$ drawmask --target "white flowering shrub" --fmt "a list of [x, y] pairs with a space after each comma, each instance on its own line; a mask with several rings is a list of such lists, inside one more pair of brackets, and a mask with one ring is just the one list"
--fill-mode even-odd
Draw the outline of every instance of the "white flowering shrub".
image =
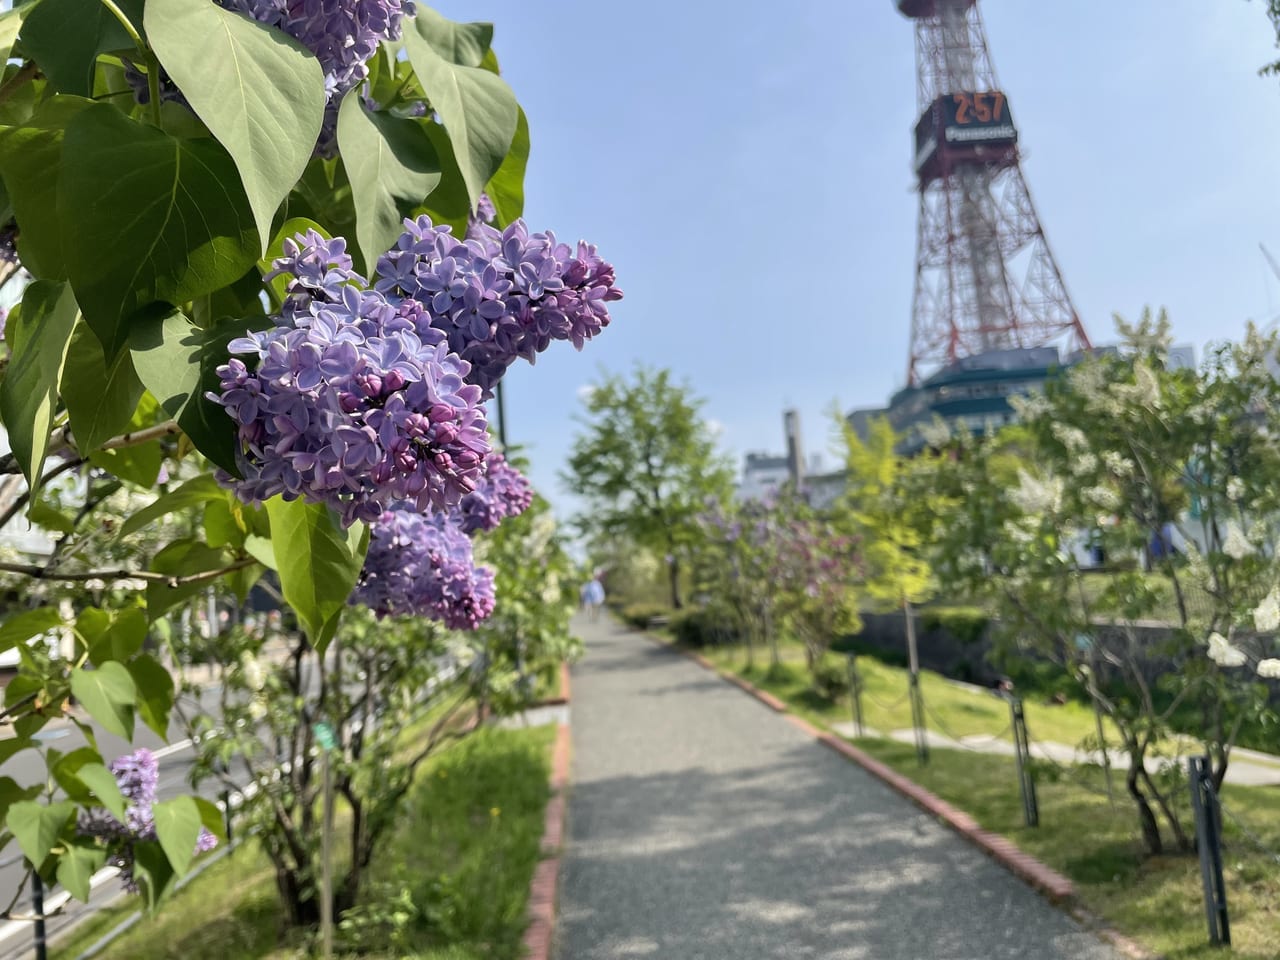
[[[1243, 343], [1215, 348], [1200, 371], [1166, 366], [1167, 322], [1147, 315], [1135, 326], [1120, 325], [1128, 346], [1117, 355], [1097, 355], [1064, 372], [1035, 403], [1022, 405], [1024, 422], [987, 441], [960, 440], [933, 479], [939, 489], [951, 491], [953, 507], [938, 525], [936, 571], [951, 589], [986, 599], [997, 611], [1008, 651], [1054, 660], [1116, 725], [1131, 763], [1126, 780], [1150, 851], [1162, 850], [1161, 820], [1179, 847], [1188, 842], [1167, 787], [1145, 773], [1143, 762], [1178, 718], [1181, 730], [1200, 737], [1220, 784], [1240, 729], [1270, 714], [1267, 691], [1258, 681], [1275, 675], [1269, 656], [1280, 624], [1280, 566], [1275, 549], [1280, 526], [1280, 447], [1272, 420], [1280, 409], [1280, 390], [1267, 367], [1277, 342], [1249, 330]], [[1184, 727], [1193, 714], [1204, 719], [1194, 730]], [[1152, 624], [1165, 623], [1161, 642]]]

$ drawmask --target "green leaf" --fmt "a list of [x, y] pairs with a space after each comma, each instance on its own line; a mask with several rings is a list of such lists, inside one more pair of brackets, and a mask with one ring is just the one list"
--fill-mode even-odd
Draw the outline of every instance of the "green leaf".
[[463, 66], [449, 61], [433, 46], [432, 38], [436, 33], [431, 21], [418, 17], [404, 31], [405, 46], [418, 78], [429, 100], [447, 130], [473, 206], [491, 177], [496, 173], [510, 149], [517, 129], [519, 108], [514, 94], [501, 78], [477, 66]]
[[[168, 545], [152, 559], [151, 567], [153, 571], [182, 577], [219, 569], [227, 565], [227, 558], [225, 552], [193, 540], [181, 540]], [[183, 584], [172, 588], [166, 582], [148, 581], [147, 590], [148, 616], [153, 620], [175, 605], [209, 587], [209, 581]]]
[[71, 671], [71, 691], [92, 717], [108, 731], [127, 740], [132, 740], [134, 724], [134, 703], [136, 696], [136, 687], [128, 670], [121, 663], [107, 662], [93, 670], [78, 668]]
[[126, 661], [140, 650], [146, 638], [147, 622], [145, 614], [136, 606], [116, 612], [104, 629], [99, 629], [91, 638], [88, 631], [81, 624], [88, 614], [98, 611], [87, 610], [82, 612], [77, 621], [77, 630], [86, 637], [90, 658], [95, 664], [101, 665], [109, 661]]
[[127, 802], [121, 792], [115, 777], [102, 763], [88, 763], [78, 769], [75, 774], [91, 793], [93, 797], [119, 820], [124, 822], [127, 806]]
[[191, 796], [182, 796], [153, 805], [154, 820], [157, 837], [176, 875], [185, 875], [194, 856], [202, 825], [200, 810]]
[[74, 897], [82, 902], [89, 901], [91, 889], [91, 879], [94, 873], [104, 865], [107, 852], [105, 849], [90, 845], [86, 840], [69, 845], [59, 858], [56, 873], [57, 882]]
[[17, 320], [19, 344], [11, 352], [9, 366], [0, 385], [0, 416], [8, 433], [8, 440], [33, 493], [38, 492], [38, 483], [47, 451], [49, 434], [56, 408], [57, 389], [78, 311], [75, 299], [68, 284], [37, 280], [27, 287], [23, 300], [23, 308]]
[[73, 333], [61, 379], [61, 395], [67, 409], [74, 439], [79, 450], [85, 453], [98, 447], [107, 440], [122, 433], [128, 425], [145, 390], [134, 369], [129, 353], [121, 351], [110, 365], [105, 360], [101, 344], [85, 323], [79, 323]]
[[363, 561], [363, 551], [358, 549], [363, 527], [358, 524], [346, 531], [342, 530], [331, 510], [322, 504], [309, 504], [299, 500], [287, 502], [277, 496], [267, 501], [265, 505], [271, 522], [271, 538], [284, 597], [293, 609], [319, 650], [323, 650], [320, 638], [327, 621], [345, 605], [358, 577]]
[[224, 322], [209, 330], [202, 330], [192, 324], [180, 310], [169, 308], [143, 312], [133, 324], [129, 337], [130, 350], [136, 370], [142, 381], [202, 453], [217, 465], [239, 476], [235, 455], [238, 444], [236, 423], [223, 407], [209, 400], [205, 394], [218, 391], [220, 382], [216, 369], [228, 361], [227, 343], [251, 329], [262, 329], [271, 322], [265, 317], [255, 317], [248, 320]]
[[78, 113], [93, 105], [92, 101], [78, 98], [55, 96], [42, 105], [27, 122], [20, 126], [0, 127], [0, 166], [19, 226], [18, 252], [23, 265], [38, 278], [54, 280], [66, 279], [67, 273], [56, 209], [58, 179], [62, 164], [65, 128]]
[[130, 661], [126, 665], [138, 691], [137, 708], [142, 721], [161, 738], [168, 737], [169, 718], [174, 704], [174, 683], [171, 674], [149, 654], [142, 654]]
[[53, 607], [41, 607], [14, 615], [6, 619], [0, 627], [0, 652], [9, 650], [18, 644], [63, 625], [64, 621], [58, 610]]
[[43, 499], [38, 499], [30, 504], [27, 516], [32, 523], [44, 528], [66, 534], [73, 532], [75, 527], [73, 519], [64, 513], [56, 509]]
[[43, 788], [42, 784], [35, 784], [25, 787], [20, 786], [15, 780], [8, 776], [0, 777], [0, 823], [5, 820], [12, 805], [22, 801], [32, 801], [42, 793]]
[[17, 7], [3, 12], [0, 16], [0, 63], [4, 63], [9, 59], [14, 42], [17, 37], [29, 8]]
[[174, 512], [225, 497], [225, 492], [217, 483], [211, 475], [205, 474], [185, 482], [177, 488], [161, 496], [151, 503], [126, 519], [120, 528], [119, 537], [124, 538], [149, 525], [159, 518]]
[[206, 829], [221, 841], [226, 841], [226, 822], [224, 812], [213, 802], [202, 797], [193, 797], [199, 811], [202, 825]]
[[394, 245], [396, 238], [403, 230], [403, 217], [432, 192], [441, 180], [441, 171], [435, 148], [418, 121], [365, 111], [359, 91], [352, 91], [344, 99], [338, 113], [337, 140], [350, 182], [357, 213], [357, 239], [366, 264], [376, 264], [378, 257]]
[[245, 538], [244, 550], [261, 564], [273, 570], [278, 569], [271, 538], [257, 535], [251, 535]]
[[455, 236], [464, 236], [472, 208], [465, 181], [454, 157], [448, 134], [440, 124], [433, 122], [425, 122], [422, 127], [435, 146], [440, 160], [442, 171], [441, 182], [426, 199], [422, 206], [413, 211], [414, 217], [421, 213], [427, 213], [435, 225], [451, 225]]
[[[87, 97], [93, 94], [93, 74], [97, 57], [103, 52], [135, 48], [133, 41], [115, 16], [98, 0], [43, 0], [27, 17], [20, 34], [23, 48], [38, 64], [55, 89], [61, 92]], [[141, 28], [141, 0], [125, 0], [119, 4], [137, 30]]]
[[57, 203], [63, 249], [70, 278], [90, 327], [103, 343], [105, 355], [112, 359], [127, 341], [130, 316], [156, 300], [178, 304], [212, 292], [239, 279], [259, 257], [259, 243], [246, 198], [230, 157], [214, 140], [179, 140], [132, 120], [113, 107], [98, 105], [81, 111], [68, 126]]
[[[144, 443], [108, 450], [96, 450], [89, 454], [90, 462], [108, 471], [117, 477], [150, 489], [155, 483], [164, 458], [159, 439]], [[125, 432], [134, 432], [155, 425], [160, 408], [154, 397], [148, 393], [144, 393], [132, 417], [125, 428]]]
[[509, 151], [501, 166], [491, 179], [486, 191], [496, 209], [498, 225], [504, 227], [523, 215], [524, 195], [524, 183], [530, 150], [530, 137], [527, 116], [520, 108], [516, 132]]
[[75, 804], [64, 800], [46, 805], [31, 801], [13, 803], [6, 818], [6, 826], [14, 835], [27, 859], [37, 867], [42, 864], [76, 810]]
[[480, 22], [462, 23], [449, 20], [431, 8], [424, 6], [417, 6], [416, 26], [420, 34], [440, 56], [451, 63], [467, 67], [480, 67], [490, 49], [493, 36], [493, 24]]
[[207, 545], [214, 547], [228, 546], [236, 549], [242, 545], [246, 532], [240, 526], [225, 498], [207, 503], [203, 515], [203, 523]]
[[262, 242], [271, 236], [271, 223], [277, 209], [304, 171], [321, 132], [325, 107], [324, 74], [317, 59], [300, 44], [281, 31], [203, 0], [148, 0], [145, 16], [149, 42], [163, 65], [200, 118], [236, 162]]
[[153, 908], [162, 899], [175, 877], [175, 873], [168, 858], [158, 842], [150, 841], [134, 843], [134, 875], [146, 900], [149, 909]]

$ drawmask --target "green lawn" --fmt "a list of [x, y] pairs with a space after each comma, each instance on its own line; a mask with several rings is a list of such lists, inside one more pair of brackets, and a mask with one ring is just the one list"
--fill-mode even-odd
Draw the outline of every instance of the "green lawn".
[[[835, 704], [812, 694], [800, 644], [784, 642], [781, 646], [781, 668], [770, 671], [768, 650], [756, 649], [755, 668], [747, 668], [744, 647], [719, 647], [703, 653], [719, 667], [735, 671], [806, 712], [810, 717], [826, 723], [852, 720], [851, 704], [847, 699]], [[921, 687], [930, 727], [953, 736], [990, 735], [1012, 742], [1009, 707], [1005, 701], [988, 691], [956, 684], [931, 671], [921, 671]], [[864, 681], [863, 712], [865, 725], [882, 733], [912, 727], [906, 670], [885, 664], [870, 656], [859, 656], [856, 663]], [[1085, 705], [1072, 701], [1059, 705], [1029, 698], [1024, 705], [1029, 733], [1035, 739], [1075, 745], [1097, 733], [1094, 713]], [[1114, 729], [1108, 721], [1103, 728], [1109, 743], [1119, 742]], [[828, 658], [843, 665], [843, 658], [829, 653]]]
[[[1052, 769], [1042, 769], [1037, 787], [1041, 826], [1024, 828], [1013, 758], [961, 750], [933, 749], [927, 767], [920, 767], [911, 744], [862, 737], [857, 745], [974, 817], [987, 829], [999, 832], [1074, 881], [1084, 906], [1171, 960], [1206, 960], [1228, 956], [1243, 960], [1273, 960], [1280, 955], [1280, 864], [1260, 853], [1229, 820], [1225, 827], [1228, 900], [1234, 948], [1230, 955], [1207, 947], [1198, 862], [1193, 855], [1143, 856], [1134, 813], [1123, 792], [1123, 778], [1116, 777], [1116, 804], [1108, 802], [1100, 769], [1082, 766], [1057, 777]], [[785, 645], [782, 669], [769, 672], [767, 651], [757, 650], [756, 667], [747, 669], [742, 648], [725, 648], [704, 652], [719, 667], [736, 672], [787, 702], [794, 712], [821, 726], [851, 719], [848, 700], [832, 703], [813, 694], [798, 645]], [[937, 719], [956, 735], [999, 732], [1008, 724], [1007, 706], [992, 695], [961, 688], [928, 671], [920, 678], [925, 701]], [[865, 722], [881, 731], [910, 727], [905, 671], [862, 656], [859, 661], [866, 684]], [[1280, 851], [1280, 789], [1226, 787], [1223, 805], [1254, 830], [1270, 849]], [[1094, 733], [1093, 713], [1079, 704], [1053, 705], [1027, 702], [1028, 725], [1033, 737], [1073, 744]]]
[[[434, 960], [513, 960], [519, 957], [529, 883], [540, 852], [553, 726], [520, 730], [484, 729], [430, 761], [409, 799], [395, 835], [389, 838], [365, 888], [363, 931], [351, 927], [339, 933], [339, 955]], [[221, 960], [232, 958], [287, 960], [308, 956], [307, 945], [297, 937], [280, 940], [274, 876], [268, 860], [253, 841], [211, 867], [99, 955], [105, 960]], [[137, 907], [131, 899], [103, 912], [53, 948], [53, 957], [71, 960]]]

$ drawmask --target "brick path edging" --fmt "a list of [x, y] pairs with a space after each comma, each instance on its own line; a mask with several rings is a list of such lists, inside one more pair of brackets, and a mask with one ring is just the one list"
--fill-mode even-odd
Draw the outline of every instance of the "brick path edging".
[[[552, 754], [549, 788], [551, 792], [544, 815], [544, 829], [541, 842], [541, 859], [535, 870], [531, 883], [527, 911], [528, 924], [523, 939], [527, 960], [550, 960], [556, 921], [556, 904], [567, 804], [566, 792], [569, 780], [570, 744], [570, 728], [568, 724], [559, 724]], [[569, 699], [568, 668], [566, 664], [563, 668], [561, 689], [566, 703]]]
[[820, 730], [804, 719], [791, 713], [786, 703], [735, 674], [718, 668], [708, 658], [646, 631], [639, 631], [649, 640], [683, 655], [764, 704], [817, 741], [846, 759], [855, 763], [930, 814], [938, 818], [1049, 900], [1062, 908], [1093, 933], [1133, 960], [1164, 960], [1137, 941], [1121, 933], [1077, 902], [1074, 886], [1069, 879], [1023, 851], [1008, 838], [984, 829], [970, 816], [835, 734]]

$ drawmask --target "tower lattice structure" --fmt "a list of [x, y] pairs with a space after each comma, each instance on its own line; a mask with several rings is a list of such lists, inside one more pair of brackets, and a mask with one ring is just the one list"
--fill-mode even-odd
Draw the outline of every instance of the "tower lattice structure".
[[1086, 350], [1090, 345], [1047, 242], [1020, 167], [1018, 137], [1008, 101], [995, 76], [977, 0], [896, 0], [897, 10], [915, 22], [919, 118], [915, 130], [914, 168], [919, 198], [918, 238], [908, 379], [915, 386], [927, 370], [987, 351], [1056, 345]]

